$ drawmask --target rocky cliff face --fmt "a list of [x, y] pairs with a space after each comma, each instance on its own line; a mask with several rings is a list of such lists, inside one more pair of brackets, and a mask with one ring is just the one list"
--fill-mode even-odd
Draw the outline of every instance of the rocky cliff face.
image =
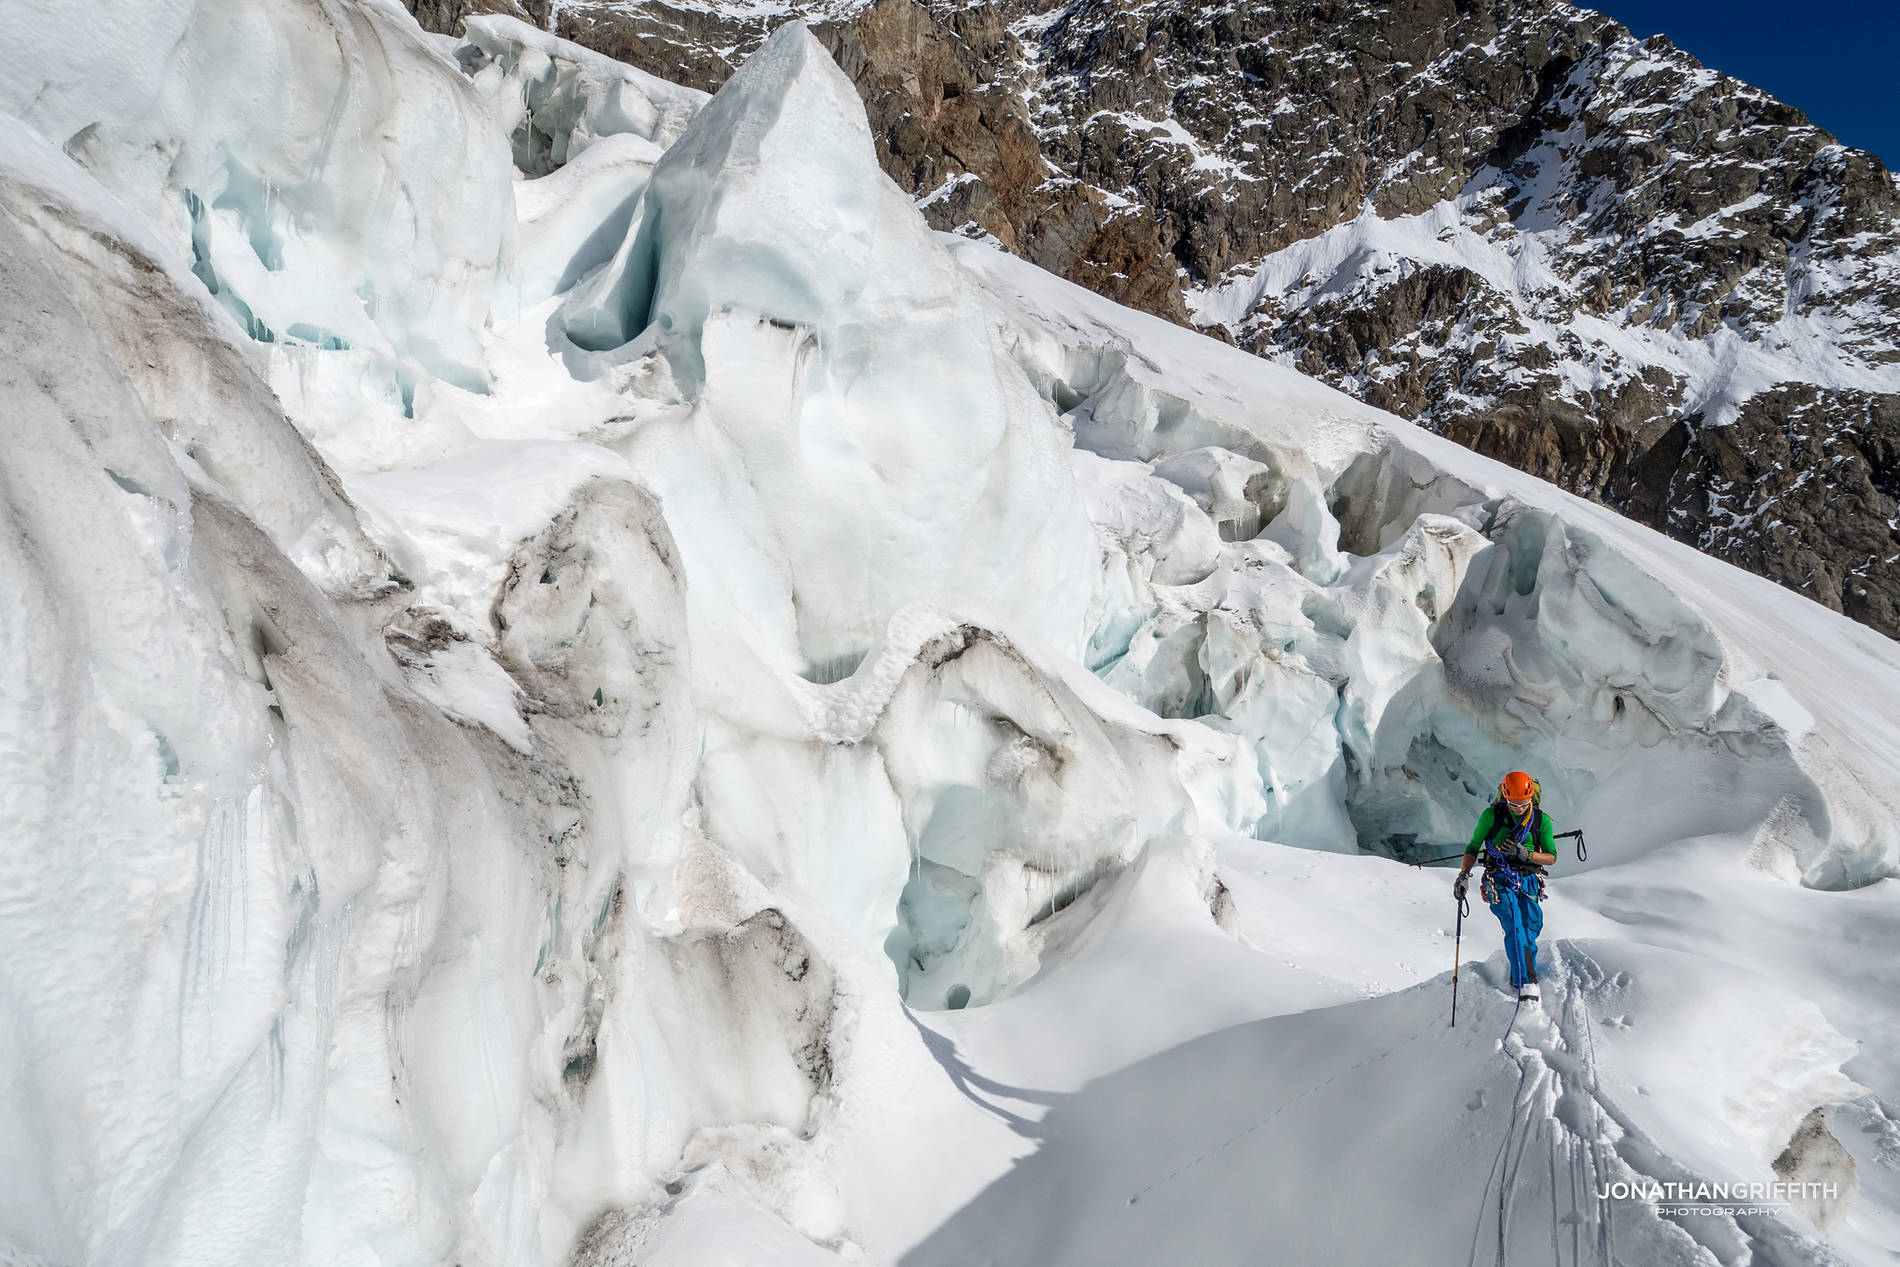
[[[1640, 519], [1896, 636], [1900, 625], [1900, 186], [1873, 156], [1841, 146], [1792, 107], [1705, 68], [1661, 39], [1641, 43], [1613, 21], [1557, 0], [1268, 0], [1069, 0], [801, 0], [716, 4], [677, 0], [563, 0], [538, 18], [564, 36], [666, 77], [711, 90], [787, 17], [804, 16], [863, 94], [885, 168], [939, 228], [980, 235], [1118, 301], [1194, 324]], [[426, 24], [452, 27], [458, 0], [410, 0]]]

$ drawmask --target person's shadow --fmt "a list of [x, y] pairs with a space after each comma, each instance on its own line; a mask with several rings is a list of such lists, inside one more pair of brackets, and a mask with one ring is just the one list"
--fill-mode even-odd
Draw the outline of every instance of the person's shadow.
[[918, 1031], [927, 1049], [963, 1095], [985, 1112], [1004, 1122], [1015, 1133], [1029, 1139], [1043, 1139], [1040, 1122], [1004, 1107], [998, 1100], [1011, 1100], [1026, 1104], [1055, 1105], [1064, 1098], [1061, 1094], [1011, 1086], [977, 1073], [966, 1059], [961, 1056], [953, 1040], [927, 1026], [907, 1006], [904, 1013]]

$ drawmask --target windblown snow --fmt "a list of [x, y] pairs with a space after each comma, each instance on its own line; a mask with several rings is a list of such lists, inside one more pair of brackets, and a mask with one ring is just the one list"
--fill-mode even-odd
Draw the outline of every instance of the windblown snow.
[[[0, 472], [0, 1260], [25, 1264], [1519, 1262], [1878, 1262], [1900, 1251], [1900, 793], [1900, 648], [1859, 625], [1276, 366], [1090, 295], [980, 244], [935, 234], [880, 170], [855, 91], [799, 23], [788, 23], [710, 100], [498, 16], [443, 41], [382, 0], [128, 0], [52, 18], [15, 3], [0, 71], [0, 393], [9, 427]], [[1504, 769], [1538, 771], [1547, 809], [1591, 846], [1554, 869], [1542, 1014], [1512, 1016], [1493, 920], [1468, 918], [1453, 1029], [1449, 876], [1404, 865], [1457, 851]], [[1794, 1183], [1796, 1198], [1695, 1209], [1628, 1196], [1656, 1185]]]

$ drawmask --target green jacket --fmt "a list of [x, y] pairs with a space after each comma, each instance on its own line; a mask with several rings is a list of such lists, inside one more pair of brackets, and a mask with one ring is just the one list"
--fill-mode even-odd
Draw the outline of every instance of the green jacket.
[[[1550, 816], [1540, 809], [1536, 809], [1531, 839], [1525, 843], [1535, 851], [1555, 855], [1553, 825]], [[1480, 853], [1487, 842], [1498, 828], [1496, 806], [1491, 806], [1482, 812], [1465, 853], [1469, 855]]]

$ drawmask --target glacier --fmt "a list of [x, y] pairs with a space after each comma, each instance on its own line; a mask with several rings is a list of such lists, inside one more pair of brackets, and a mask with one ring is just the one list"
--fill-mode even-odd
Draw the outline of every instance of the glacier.
[[[464, 41], [425, 35], [388, 0], [118, 0], [45, 17], [17, 3], [0, 63], [0, 397], [5, 403], [0, 820], [0, 1260], [25, 1264], [1063, 1262], [1448, 1260], [1867, 1262], [1900, 1248], [1900, 997], [1882, 952], [1900, 933], [1900, 649], [1846, 619], [1272, 364], [1076, 289], [980, 243], [936, 234], [883, 174], [854, 90], [803, 26], [788, 22], [710, 99], [502, 17], [471, 18]], [[1491, 921], [1467, 921], [1458, 1028], [1445, 1026], [1454, 928], [1444, 873], [1405, 865], [1455, 851], [1504, 768], [1540, 771], [1548, 810], [1591, 844], [1552, 878], [1548, 1016], [1512, 1021]], [[1824, 1201], [1700, 1217], [1592, 1195], [1614, 1182], [1772, 1182], [1795, 1174], [1834, 1186]]]

